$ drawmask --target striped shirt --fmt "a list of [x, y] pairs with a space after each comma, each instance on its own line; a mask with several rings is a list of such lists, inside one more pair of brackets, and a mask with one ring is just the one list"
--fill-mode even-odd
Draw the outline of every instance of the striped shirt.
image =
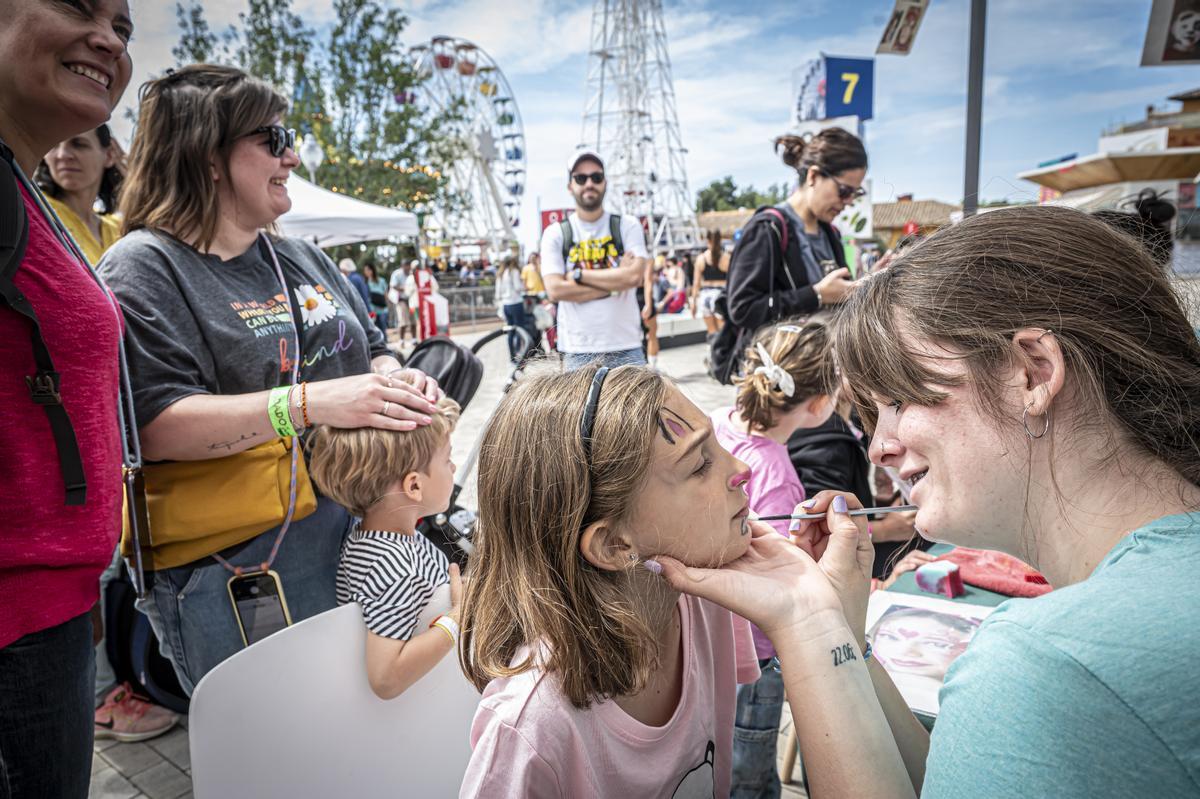
[[362, 531], [356, 525], [343, 547], [336, 578], [336, 594], [339, 605], [357, 602], [361, 607], [368, 630], [383, 637], [406, 640], [413, 636], [420, 615], [431, 600], [436, 589], [449, 581], [447, 559], [428, 538], [419, 533], [409, 535], [386, 531]]

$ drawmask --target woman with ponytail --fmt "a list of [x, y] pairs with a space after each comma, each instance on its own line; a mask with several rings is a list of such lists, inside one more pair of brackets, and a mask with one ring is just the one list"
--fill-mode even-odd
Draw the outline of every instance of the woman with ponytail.
[[694, 273], [691, 292], [691, 303], [694, 315], [698, 307], [703, 318], [709, 337], [718, 332], [724, 321], [716, 312], [715, 303], [725, 286], [731, 258], [723, 249], [721, 232], [717, 229], [707, 230], [707, 249], [696, 257], [693, 265]]
[[736, 369], [736, 361], [757, 330], [768, 323], [791, 316], [813, 313], [821, 307], [841, 304], [853, 288], [841, 241], [831, 223], [841, 211], [864, 194], [862, 187], [868, 163], [864, 146], [856, 136], [840, 128], [829, 128], [810, 138], [787, 135], [775, 139], [776, 152], [782, 151], [782, 161], [797, 172], [799, 183], [786, 202], [762, 209], [747, 223], [732, 255], [727, 292], [728, 321], [737, 328], [736, 336], [726, 332], [712, 348], [714, 374], [724, 383]]

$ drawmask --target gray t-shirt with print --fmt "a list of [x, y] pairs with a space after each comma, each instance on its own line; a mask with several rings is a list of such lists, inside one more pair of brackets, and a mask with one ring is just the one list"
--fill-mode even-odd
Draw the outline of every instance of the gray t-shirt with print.
[[[146, 426], [175, 401], [196, 394], [233, 395], [260, 391], [285, 383], [296, 355], [292, 321], [273, 265], [259, 243], [229, 261], [203, 254], [165, 234], [138, 229], [119, 241], [105, 255], [97, 268], [121, 303], [126, 329], [126, 344], [138, 426]], [[312, 245], [297, 239], [272, 239], [294, 305], [301, 316], [300, 379], [310, 382], [369, 372], [371, 359], [389, 352], [377, 327], [370, 322], [364, 303], [326, 255]]]

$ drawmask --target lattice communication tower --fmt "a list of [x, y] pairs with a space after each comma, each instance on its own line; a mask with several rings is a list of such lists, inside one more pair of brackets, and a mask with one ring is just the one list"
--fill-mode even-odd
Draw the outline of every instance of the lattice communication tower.
[[698, 248], [703, 245], [688, 187], [684, 159], [687, 152], [681, 141], [661, 0], [594, 0], [581, 145], [594, 148], [605, 158], [608, 187], [606, 200], [611, 210], [649, 220], [648, 244], [652, 252], [661, 253]]

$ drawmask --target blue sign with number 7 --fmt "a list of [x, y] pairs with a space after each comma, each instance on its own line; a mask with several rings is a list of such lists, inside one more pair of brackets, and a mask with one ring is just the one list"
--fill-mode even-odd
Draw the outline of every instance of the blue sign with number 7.
[[832, 57], [825, 56], [825, 110], [827, 119], [846, 116], [856, 116], [861, 120], [871, 119], [873, 115], [873, 59], [863, 59]]

